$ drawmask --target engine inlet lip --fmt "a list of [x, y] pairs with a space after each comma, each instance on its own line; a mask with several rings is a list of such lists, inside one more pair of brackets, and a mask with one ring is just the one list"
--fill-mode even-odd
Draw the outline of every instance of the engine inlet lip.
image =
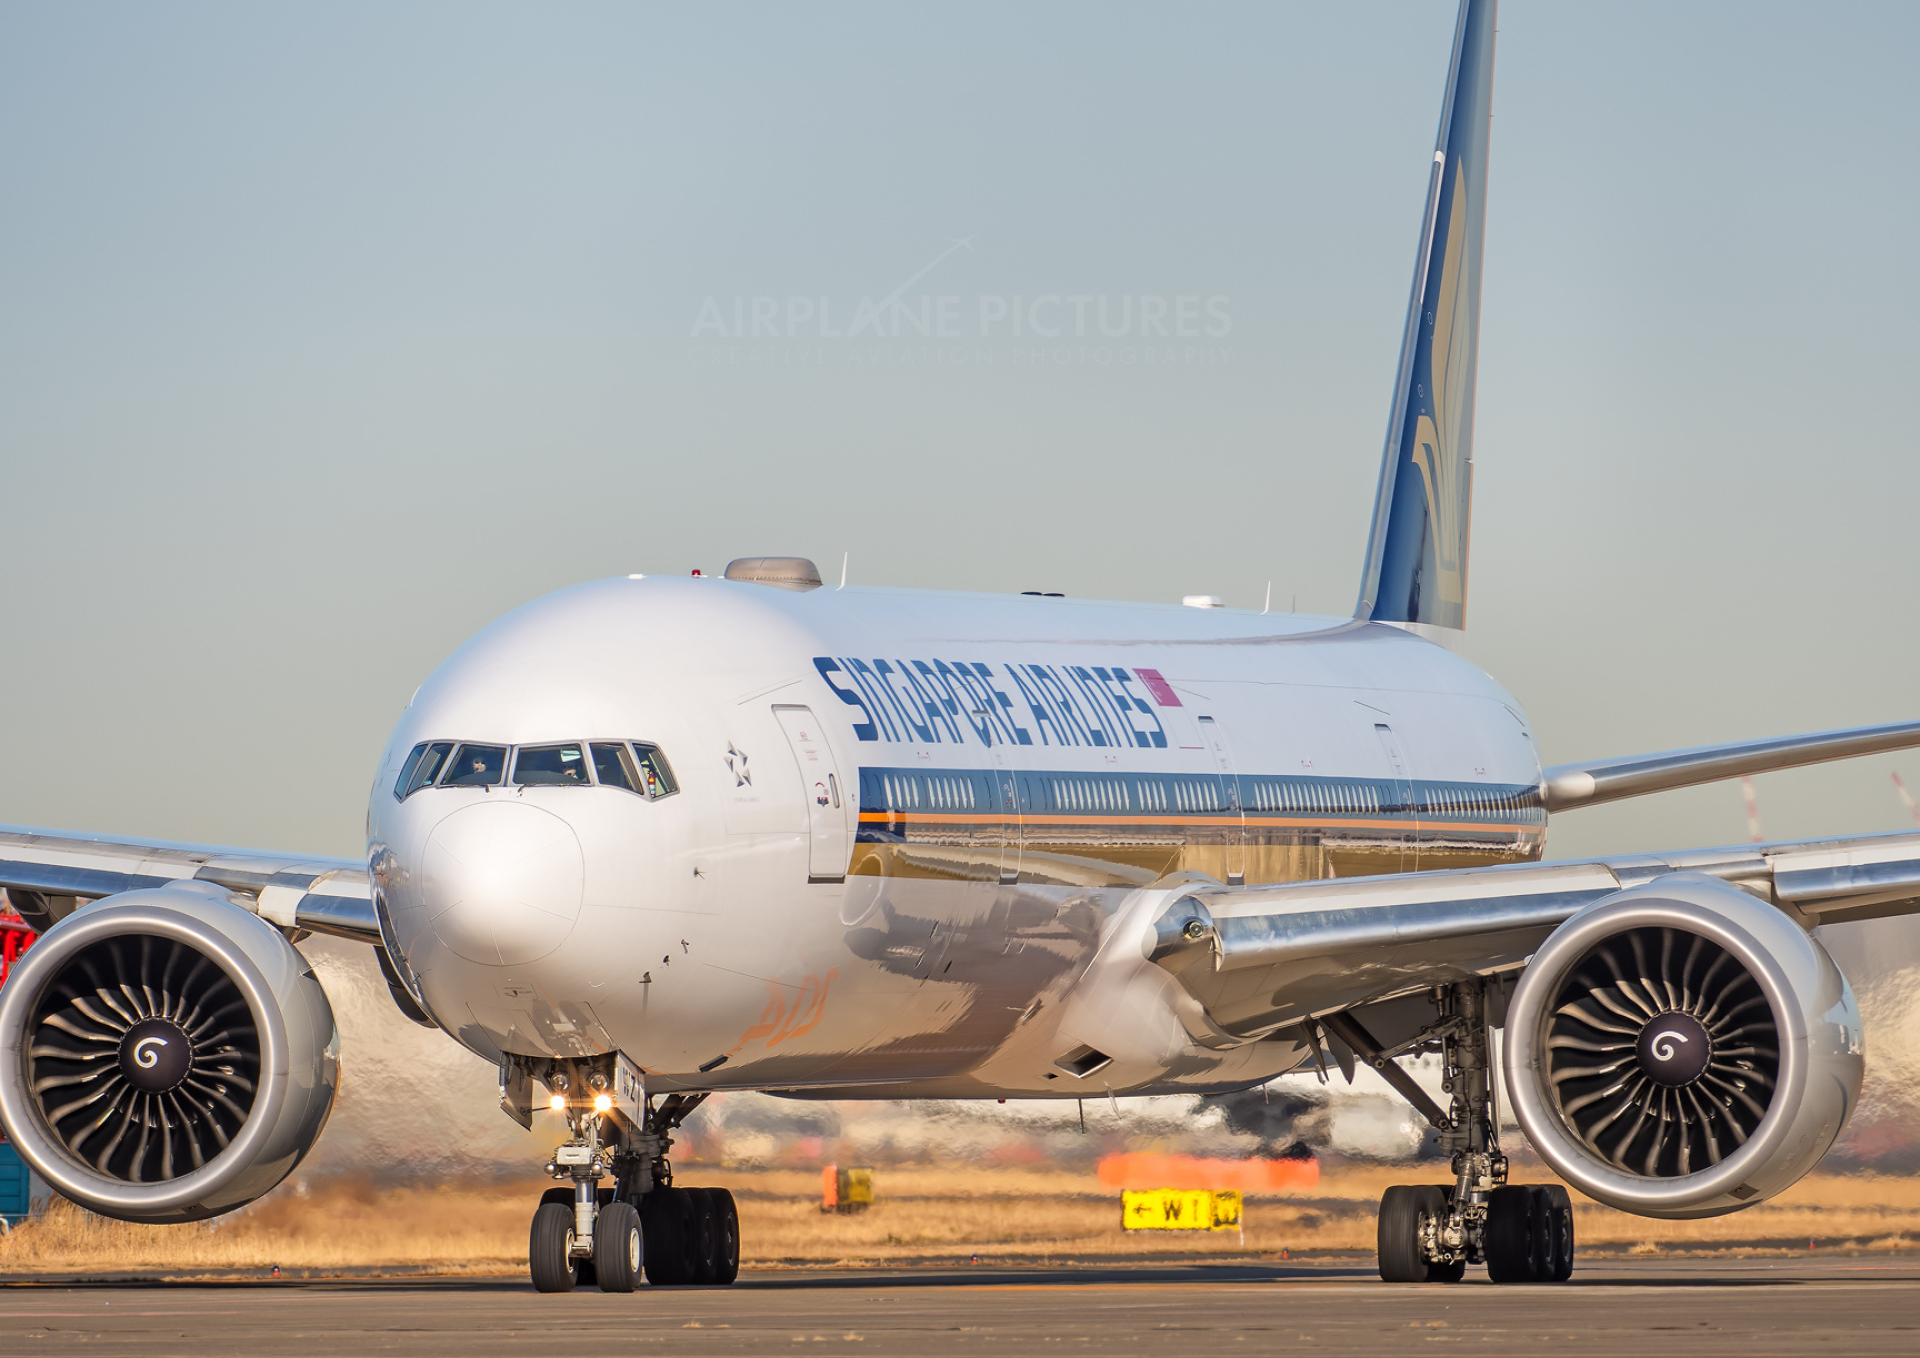
[[[1654, 896], [1644, 886], [1626, 901], [1605, 897], [1573, 915], [1533, 957], [1513, 995], [1509, 1013], [1532, 1016], [1530, 1022], [1510, 1023], [1506, 1031], [1506, 1081], [1510, 1104], [1530, 1144], [1569, 1182], [1597, 1199], [1656, 1216], [1669, 1216], [1725, 1198], [1777, 1153], [1794, 1128], [1792, 1113], [1806, 1091], [1808, 1030], [1782, 966], [1753, 934], [1718, 910], [1688, 898], [1690, 888], [1721, 894], [1731, 890], [1722, 881], [1699, 874], [1675, 874], [1658, 885], [1672, 888], [1671, 896]], [[1757, 982], [1771, 1009], [1780, 1037], [1779, 1075], [1768, 1110], [1747, 1141], [1718, 1164], [1685, 1176], [1655, 1179], [1623, 1172], [1595, 1155], [1540, 1093], [1540, 1075], [1547, 1065], [1547, 1027], [1558, 988], [1593, 947], [1616, 934], [1642, 927], [1671, 928], [1700, 934], [1732, 954]]]
[[[84, 907], [50, 930], [17, 964], [0, 994], [0, 1053], [12, 1053], [10, 1078], [0, 1079], [0, 1111], [22, 1157], [55, 1189], [67, 1197], [113, 1205], [150, 1216], [201, 1202], [247, 1171], [277, 1122], [288, 1092], [289, 1036], [266, 978], [237, 943], [197, 916], [209, 906], [232, 911], [240, 927], [272, 929], [257, 917], [202, 890], [159, 888], [124, 894], [132, 899]], [[221, 967], [245, 997], [261, 1043], [261, 1084], [246, 1120], [227, 1147], [204, 1166], [166, 1181], [136, 1184], [102, 1174], [74, 1158], [48, 1124], [28, 1079], [31, 1017], [47, 987], [74, 956], [94, 944], [137, 933], [178, 941], [200, 952]]]

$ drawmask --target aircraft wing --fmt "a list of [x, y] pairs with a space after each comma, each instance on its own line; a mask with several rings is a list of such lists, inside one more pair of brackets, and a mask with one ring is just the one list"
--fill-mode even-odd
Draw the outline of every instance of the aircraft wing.
[[1908, 722], [1772, 738], [1555, 766], [1543, 771], [1544, 797], [1549, 813], [1723, 779], [1894, 750], [1920, 745], [1920, 722]]
[[1190, 889], [1171, 900], [1155, 922], [1147, 958], [1173, 973], [1227, 1040], [1241, 1039], [1468, 975], [1517, 971], [1555, 928], [1583, 907], [1607, 895], [1671, 873], [1703, 873], [1741, 888], [1811, 926], [1920, 912], [1920, 832], [1832, 839], [1299, 883], [1281, 886]]
[[357, 859], [270, 853], [224, 847], [81, 834], [15, 826], [0, 826], [0, 883], [23, 918], [42, 931], [71, 911], [79, 901], [186, 880], [210, 882], [244, 898], [249, 908], [276, 925], [378, 943], [379, 937], [366, 862]]

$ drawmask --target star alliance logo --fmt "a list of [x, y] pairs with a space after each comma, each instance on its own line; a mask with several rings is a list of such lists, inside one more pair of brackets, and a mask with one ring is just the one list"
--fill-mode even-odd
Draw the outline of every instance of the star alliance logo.
[[730, 741], [726, 761], [729, 771], [734, 775], [736, 787], [750, 786], [752, 781], [748, 763], [748, 756], [740, 750]]

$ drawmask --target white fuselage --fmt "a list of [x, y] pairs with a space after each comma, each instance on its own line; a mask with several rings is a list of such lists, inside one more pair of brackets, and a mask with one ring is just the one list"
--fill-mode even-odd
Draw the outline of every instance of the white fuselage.
[[[389, 952], [432, 1016], [461, 1043], [490, 1058], [626, 1052], [659, 1090], [751, 1088], [857, 1095], [1035, 1096], [1241, 1087], [1297, 1065], [1306, 1049], [1292, 1038], [1210, 1045], [1170, 976], [1141, 962], [1142, 911], [1196, 875], [1237, 884], [1530, 860], [1543, 846], [1538, 759], [1520, 707], [1474, 666], [1400, 628], [1247, 612], [1026, 597], [829, 588], [800, 592], [712, 578], [638, 577], [588, 583], [531, 603], [480, 632], [426, 681], [394, 730], [370, 799], [369, 848]], [[678, 791], [652, 798], [616, 785], [497, 785], [394, 790], [411, 750], [435, 740], [517, 747], [643, 741], [663, 754]], [[1079, 1078], [1071, 1057], [1086, 1048], [1103, 1058], [1097, 1077]]]

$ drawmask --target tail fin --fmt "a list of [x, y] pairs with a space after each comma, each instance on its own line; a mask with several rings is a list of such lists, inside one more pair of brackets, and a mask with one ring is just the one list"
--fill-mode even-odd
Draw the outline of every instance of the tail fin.
[[1464, 629], [1471, 492], [1471, 452], [1496, 10], [1495, 0], [1462, 0], [1430, 184], [1357, 616], [1363, 619]]

